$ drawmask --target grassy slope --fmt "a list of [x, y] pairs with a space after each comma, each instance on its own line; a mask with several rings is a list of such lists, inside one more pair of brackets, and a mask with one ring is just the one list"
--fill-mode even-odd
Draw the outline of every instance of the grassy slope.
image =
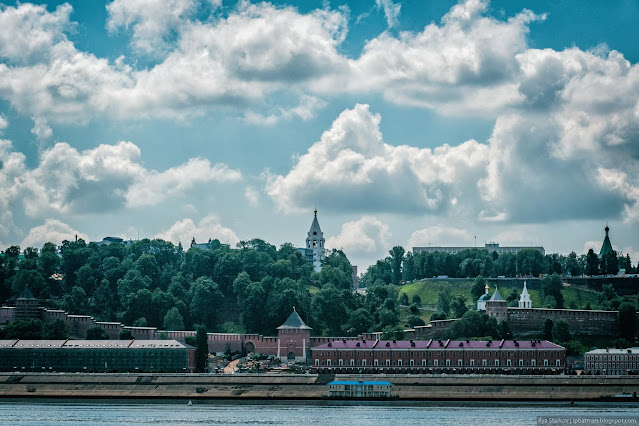
[[[399, 298], [402, 293], [406, 293], [411, 301], [414, 295], [418, 294], [421, 299], [424, 306], [436, 306], [440, 293], [448, 287], [453, 298], [459, 294], [465, 297], [467, 305], [472, 306], [476, 306], [476, 300], [471, 296], [470, 291], [474, 280], [427, 280], [404, 285], [399, 288]], [[589, 302], [592, 309], [597, 309], [598, 305], [597, 299], [599, 294], [571, 287], [564, 287], [562, 291], [564, 298], [564, 304], [566, 308], [581, 309], [585, 308]], [[541, 307], [541, 299], [538, 280], [527, 286], [531, 299], [533, 307]], [[515, 283], [504, 283], [499, 286], [500, 293], [505, 299], [513, 289], [519, 295], [521, 292], [521, 287]], [[491, 285], [490, 293], [494, 292], [494, 287]]]

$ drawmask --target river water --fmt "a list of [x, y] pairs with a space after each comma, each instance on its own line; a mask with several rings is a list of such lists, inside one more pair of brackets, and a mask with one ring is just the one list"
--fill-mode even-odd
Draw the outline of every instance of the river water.
[[536, 425], [538, 416], [632, 417], [639, 420], [639, 404], [593, 403], [558, 404], [538, 403], [462, 403], [334, 402], [322, 401], [252, 403], [222, 402], [195, 402], [190, 407], [184, 401], [175, 402], [109, 401], [99, 402], [11, 400], [0, 400], [0, 425], [162, 425], [185, 424], [230, 425], [328, 425], [376, 425], [406, 426], [411, 425], [452, 425], [456, 426], [509, 425]]

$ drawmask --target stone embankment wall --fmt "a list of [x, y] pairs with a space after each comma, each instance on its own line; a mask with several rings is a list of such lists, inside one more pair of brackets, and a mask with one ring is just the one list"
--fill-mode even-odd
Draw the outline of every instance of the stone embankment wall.
[[509, 400], [568, 401], [614, 399], [629, 401], [639, 401], [636, 396], [639, 391], [639, 377], [564, 376], [462, 376], [422, 375], [393, 375], [377, 376], [341, 375], [328, 377], [313, 375], [246, 375], [212, 376], [208, 375], [92, 374], [0, 374], [0, 397], [83, 398], [138, 398], [227, 399], [321, 399], [329, 392], [326, 383], [332, 380], [385, 380], [393, 383], [393, 394], [401, 400]]

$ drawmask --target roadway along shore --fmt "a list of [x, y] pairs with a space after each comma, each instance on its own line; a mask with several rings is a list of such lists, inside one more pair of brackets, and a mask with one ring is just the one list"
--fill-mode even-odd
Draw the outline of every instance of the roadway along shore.
[[0, 397], [9, 398], [35, 397], [40, 398], [97, 398], [190, 399], [323, 399], [328, 393], [327, 383], [333, 380], [383, 380], [393, 383], [393, 394], [400, 400], [432, 400], [575, 401], [615, 400], [639, 403], [639, 376], [526, 376], [466, 375], [309, 375], [239, 374], [229, 375], [165, 374], [92, 374], [55, 373], [0, 373]]

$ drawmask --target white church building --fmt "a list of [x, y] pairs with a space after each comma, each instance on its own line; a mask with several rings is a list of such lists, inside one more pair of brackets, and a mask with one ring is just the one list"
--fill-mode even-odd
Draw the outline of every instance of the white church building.
[[322, 261], [326, 255], [325, 240], [317, 218], [317, 208], [314, 211], [314, 217], [310, 229], [307, 234], [306, 243], [306, 247], [298, 249], [308, 262], [312, 263], [313, 267], [316, 272], [320, 272], [322, 267]]
[[[494, 295], [493, 293], [492, 297], [489, 293], [489, 288], [487, 283], [485, 289], [485, 294], [479, 297], [477, 301], [477, 311], [486, 311], [486, 302], [490, 300], [503, 300], [503, 299], [496, 288]], [[531, 300], [527, 288], [526, 281], [524, 281], [523, 289], [518, 304], [518, 308], [532, 308]]]

